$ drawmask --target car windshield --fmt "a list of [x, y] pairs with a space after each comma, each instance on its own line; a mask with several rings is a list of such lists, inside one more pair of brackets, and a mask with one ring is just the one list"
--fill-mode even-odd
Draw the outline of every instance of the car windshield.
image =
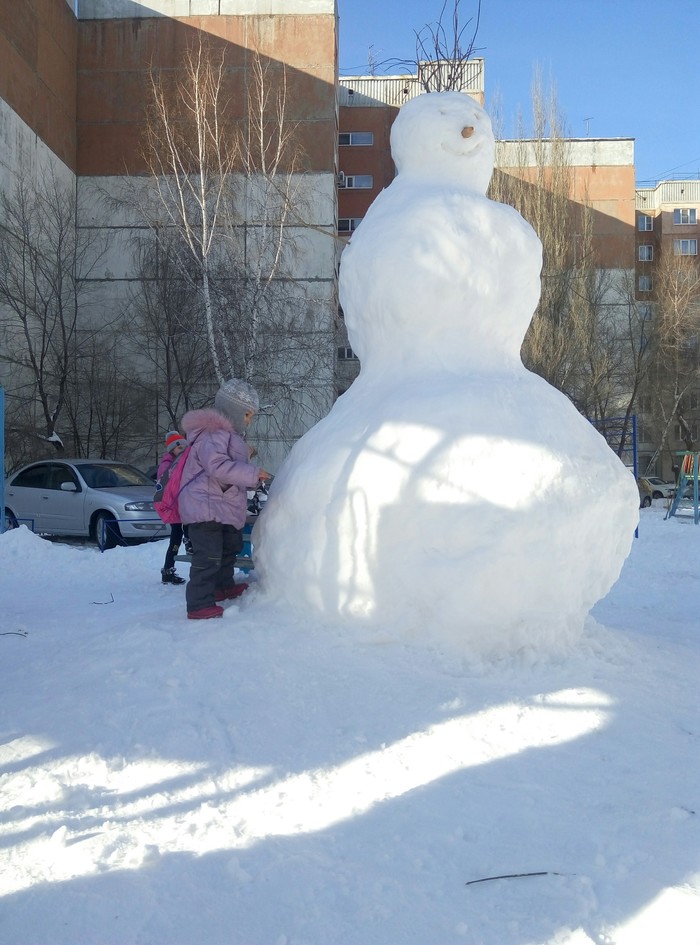
[[126, 464], [116, 463], [87, 464], [78, 465], [79, 472], [88, 486], [95, 489], [135, 486], [153, 486], [153, 480], [148, 478], [145, 473], [135, 467]]

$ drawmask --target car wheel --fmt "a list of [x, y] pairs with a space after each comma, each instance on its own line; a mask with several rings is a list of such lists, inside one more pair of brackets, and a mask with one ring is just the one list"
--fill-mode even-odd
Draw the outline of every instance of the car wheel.
[[18, 528], [18, 522], [13, 512], [9, 509], [5, 507], [4, 516], [4, 529], [7, 531]]
[[653, 498], [656, 499], [661, 499], [664, 497], [662, 492], [661, 492], [657, 490], [653, 492]]
[[101, 551], [108, 550], [115, 547], [121, 538], [118, 526], [114, 518], [110, 513], [104, 512], [98, 512], [94, 521], [94, 533], [96, 542]]
[[647, 508], [651, 506], [651, 497], [647, 495], [642, 499], [641, 506], [643, 508]]

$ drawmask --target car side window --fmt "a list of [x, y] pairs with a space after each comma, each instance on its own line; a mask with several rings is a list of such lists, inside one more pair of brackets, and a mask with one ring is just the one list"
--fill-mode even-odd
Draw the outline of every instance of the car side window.
[[50, 466], [47, 464], [38, 464], [22, 471], [12, 482], [12, 487], [37, 488], [49, 488], [50, 478]]
[[77, 479], [72, 470], [66, 466], [57, 464], [52, 466], [51, 482], [50, 483], [52, 489], [60, 490], [63, 483], [70, 483], [78, 487]]

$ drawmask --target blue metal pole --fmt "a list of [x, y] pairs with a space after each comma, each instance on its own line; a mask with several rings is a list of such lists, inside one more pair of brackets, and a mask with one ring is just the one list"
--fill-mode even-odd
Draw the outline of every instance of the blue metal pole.
[[4, 438], [4, 390], [0, 385], [0, 535], [5, 531], [4, 485], [5, 471]]

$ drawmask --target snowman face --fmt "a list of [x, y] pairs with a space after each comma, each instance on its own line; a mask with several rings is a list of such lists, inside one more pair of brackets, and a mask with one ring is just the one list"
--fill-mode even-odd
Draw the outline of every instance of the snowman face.
[[440, 105], [438, 112], [440, 123], [438, 130], [441, 148], [446, 152], [459, 156], [466, 157], [489, 146], [489, 142], [493, 139], [490, 119], [484, 110], [479, 107], [477, 103], [470, 99], [466, 102], [450, 98]]
[[392, 156], [400, 174], [431, 176], [445, 180], [458, 181], [470, 189], [485, 193], [493, 169], [495, 145], [490, 119], [478, 103], [463, 93], [446, 92], [425, 94], [405, 103], [392, 127], [391, 136]]

